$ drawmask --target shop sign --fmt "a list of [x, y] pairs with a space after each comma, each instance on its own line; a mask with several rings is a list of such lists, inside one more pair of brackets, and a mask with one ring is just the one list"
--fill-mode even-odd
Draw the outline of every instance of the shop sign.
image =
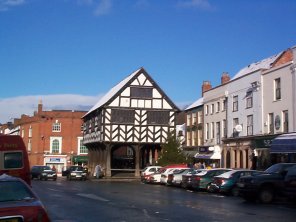
[[209, 151], [209, 147], [207, 146], [200, 146], [199, 149], [199, 153], [207, 153]]
[[50, 162], [61, 162], [61, 158], [50, 158]]
[[255, 147], [253, 148], [270, 148], [272, 141], [275, 137], [276, 136], [270, 136], [272, 137], [259, 138], [254, 140], [255, 144]]

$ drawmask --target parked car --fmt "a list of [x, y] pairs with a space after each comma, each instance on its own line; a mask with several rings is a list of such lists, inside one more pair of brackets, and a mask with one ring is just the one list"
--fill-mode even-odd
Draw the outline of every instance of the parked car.
[[285, 179], [288, 172], [289, 168], [296, 166], [296, 163], [279, 163], [273, 165], [266, 170], [262, 174], [250, 176], [241, 177], [237, 185], [239, 188], [240, 196], [248, 201], [254, 201], [258, 199], [263, 203], [269, 203], [273, 201], [275, 197], [284, 195], [286, 183]]
[[66, 176], [68, 180], [73, 180], [71, 179], [80, 180], [86, 180], [87, 178], [87, 170], [86, 170], [81, 166], [72, 166], [68, 167], [65, 171], [62, 171], [62, 176]]
[[261, 171], [240, 169], [241, 170], [232, 170], [224, 173], [220, 175], [214, 177], [213, 182], [211, 183], [209, 191], [212, 192], [217, 192], [226, 194], [230, 194], [234, 196], [238, 196], [239, 192], [239, 190], [236, 184], [238, 181], [240, 177], [244, 176], [253, 175], [261, 173]]
[[160, 181], [162, 173], [167, 171], [171, 169], [169, 168], [162, 168], [156, 172], [149, 177], [149, 180], [147, 180], [147, 183], [158, 184], [160, 184]]
[[152, 183], [157, 184], [161, 183], [161, 178], [163, 173], [163, 183], [165, 178], [164, 177], [167, 177], [167, 173], [170, 171], [178, 169], [182, 169], [187, 168], [187, 165], [185, 164], [173, 164], [164, 167], [160, 169], [155, 173], [151, 175], [151, 176], [147, 182], [148, 183]]
[[182, 176], [185, 175], [191, 175], [191, 173], [195, 171], [193, 168], [189, 168], [187, 169], [182, 169], [178, 170], [175, 172], [168, 174], [167, 185], [170, 185], [180, 187], [182, 182]]
[[[183, 169], [183, 168], [169, 168], [169, 169], [162, 173], [161, 176], [160, 180], [160, 184], [165, 185], [167, 185], [168, 175], [171, 174], [178, 172], [178, 171]], [[185, 168], [184, 169], [188, 169], [189, 168]]]
[[287, 173], [285, 177], [284, 184], [284, 189], [283, 194], [291, 199], [296, 200], [296, 166], [292, 166], [294, 167], [289, 168]]
[[56, 171], [52, 170], [49, 166], [38, 165], [31, 167], [31, 179], [38, 178], [36, 179], [42, 180], [46, 180], [51, 179], [55, 181], [57, 178], [57, 176]]
[[202, 172], [198, 174], [193, 175], [192, 178], [192, 188], [195, 190], [201, 190], [201, 189], [209, 191], [210, 190], [210, 186], [213, 181], [214, 177], [215, 176], [222, 175], [220, 174], [233, 170], [231, 169], [218, 168], [216, 169], [212, 169], [205, 171]]
[[182, 178], [181, 187], [185, 189], [191, 189], [192, 187], [192, 179], [193, 175], [198, 174], [202, 172], [204, 172], [208, 170], [206, 169], [195, 169], [195, 170], [185, 175], [182, 175]]
[[147, 177], [147, 176], [152, 174], [156, 172], [163, 167], [159, 166], [147, 166], [149, 167], [145, 167], [141, 172], [141, 181], [144, 182], [148, 179], [144, 178]]
[[37, 196], [32, 190], [22, 179], [4, 174], [0, 176], [0, 221], [10, 222], [17, 221], [15, 222], [28, 221], [32, 221], [49, 222], [50, 219], [43, 205], [40, 200]]

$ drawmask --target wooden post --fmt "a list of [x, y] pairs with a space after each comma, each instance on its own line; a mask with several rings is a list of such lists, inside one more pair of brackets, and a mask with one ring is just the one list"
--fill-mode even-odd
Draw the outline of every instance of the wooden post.
[[107, 178], [112, 176], [111, 173], [111, 144], [107, 144], [106, 149], [106, 176]]
[[136, 166], [135, 169], [135, 177], [140, 177], [140, 145], [137, 145], [135, 148], [136, 155], [135, 158], [135, 162]]

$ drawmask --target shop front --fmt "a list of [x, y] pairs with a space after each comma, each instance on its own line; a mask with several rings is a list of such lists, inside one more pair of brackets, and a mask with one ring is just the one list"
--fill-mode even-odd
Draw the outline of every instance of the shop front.
[[295, 163], [296, 161], [296, 133], [291, 133], [287, 134], [283, 134], [279, 136], [278, 136], [272, 141], [270, 150], [272, 163], [286, 162], [291, 163]]
[[207, 167], [214, 168], [220, 167], [221, 153], [221, 148], [218, 146], [200, 146], [198, 149], [198, 154], [197, 152], [194, 156], [195, 160], [194, 162], [203, 164]]
[[61, 174], [64, 167], [66, 166], [67, 162], [67, 155], [45, 155], [44, 158], [44, 164], [51, 167], [53, 169], [55, 169], [58, 174]]
[[84, 166], [88, 164], [88, 156], [86, 155], [75, 155], [77, 156], [73, 156], [72, 159], [72, 165], [79, 165]]
[[272, 143], [273, 139], [276, 138], [276, 135], [270, 135], [268, 136], [263, 136], [255, 137], [253, 141], [253, 145], [252, 147], [254, 150], [254, 158], [256, 162], [256, 169], [263, 170], [267, 169], [272, 163], [271, 162], [270, 148]]

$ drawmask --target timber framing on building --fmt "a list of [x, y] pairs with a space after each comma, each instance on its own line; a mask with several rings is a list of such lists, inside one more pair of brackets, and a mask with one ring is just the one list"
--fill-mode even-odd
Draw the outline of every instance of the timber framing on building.
[[165, 143], [169, 134], [175, 130], [176, 124], [176, 115], [179, 111], [178, 107], [174, 104], [157, 84], [142, 67], [131, 74], [115, 86], [92, 107], [83, 117], [84, 123], [84, 143], [87, 147], [89, 151], [89, 170], [93, 173], [96, 165], [99, 164], [104, 168], [106, 177], [111, 177], [117, 172], [128, 172], [133, 173], [136, 177], [140, 176], [140, 169], [144, 167], [148, 164], [153, 164], [157, 163], [158, 155], [161, 150], [161, 144]]

